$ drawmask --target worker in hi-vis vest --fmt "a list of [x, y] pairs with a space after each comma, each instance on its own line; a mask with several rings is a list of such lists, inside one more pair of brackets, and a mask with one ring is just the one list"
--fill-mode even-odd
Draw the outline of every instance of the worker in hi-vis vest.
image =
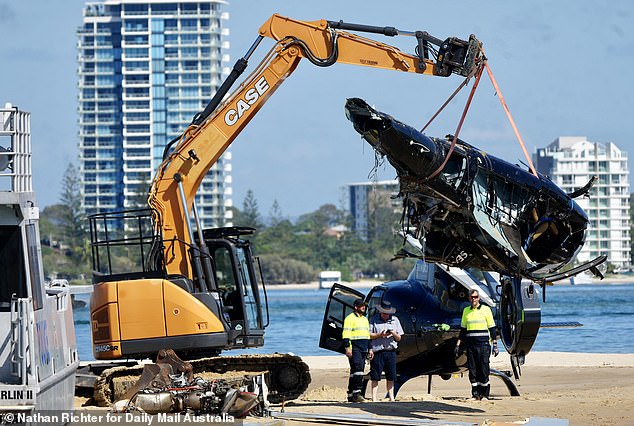
[[348, 385], [348, 402], [364, 402], [365, 400], [361, 393], [363, 380], [365, 361], [367, 359], [372, 359], [373, 355], [371, 344], [369, 328], [369, 322], [366, 316], [367, 304], [362, 300], [359, 299], [354, 301], [354, 311], [346, 317], [344, 321], [342, 335], [346, 356], [348, 357], [350, 368], [350, 375]]
[[466, 348], [470, 382], [472, 387], [471, 391], [473, 400], [489, 399], [490, 391], [489, 375], [490, 371], [489, 359], [492, 352], [495, 357], [500, 353], [497, 346], [496, 327], [491, 310], [488, 306], [480, 304], [479, 293], [476, 289], [469, 292], [470, 306], [465, 307], [462, 315], [460, 335], [456, 345], [455, 352], [456, 358], [461, 354], [461, 342], [464, 342]]

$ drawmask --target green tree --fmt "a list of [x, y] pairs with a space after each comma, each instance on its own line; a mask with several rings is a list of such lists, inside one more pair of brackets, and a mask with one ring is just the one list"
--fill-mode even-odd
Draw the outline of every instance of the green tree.
[[285, 220], [285, 219], [280, 206], [277, 200], [274, 200], [270, 212], [270, 226], [273, 227], [277, 226], [280, 223]]
[[296, 237], [293, 224], [287, 220], [283, 220], [275, 225], [261, 230], [258, 234], [257, 241], [257, 249], [259, 254], [274, 254], [298, 258], [294, 252], [296, 244]]
[[242, 211], [238, 208], [234, 206], [233, 205], [230, 209], [232, 213], [232, 221], [235, 226], [242, 226], [243, 223], [245, 223], [245, 219], [244, 219]]
[[274, 284], [305, 283], [317, 280], [317, 273], [313, 267], [306, 262], [295, 259], [290, 259], [274, 254], [260, 256], [265, 283]]
[[62, 180], [62, 188], [59, 203], [45, 208], [42, 212], [40, 219], [40, 237], [43, 243], [43, 264], [45, 275], [49, 277], [60, 277], [71, 279], [87, 275], [90, 270], [89, 258], [90, 252], [86, 234], [85, 217], [82, 210], [81, 181], [78, 170], [71, 162], [65, 170]]
[[43, 267], [46, 278], [65, 278], [70, 280], [88, 276], [90, 272], [90, 243], [85, 237], [75, 243], [67, 238], [68, 207], [61, 204], [48, 206], [40, 213], [40, 238], [42, 242]]
[[392, 255], [390, 252], [386, 252], [387, 256], [377, 260], [376, 271], [383, 274], [385, 280], [394, 280], [407, 278], [417, 259], [398, 259], [391, 261], [390, 259]]
[[60, 203], [63, 207], [61, 214], [61, 226], [64, 231], [65, 241], [68, 246], [74, 247], [83, 246], [83, 240], [85, 237], [85, 218], [82, 207], [81, 180], [78, 169], [71, 163], [69, 163], [64, 173], [62, 181], [62, 191], [60, 197]]
[[241, 222], [233, 222], [237, 225], [242, 226], [252, 227], [259, 230], [261, 228], [263, 228], [263, 223], [259, 212], [257, 200], [255, 198], [253, 191], [249, 189], [247, 193], [243, 202], [243, 206], [242, 213], [240, 218]]
[[344, 222], [345, 213], [332, 204], [324, 204], [317, 210], [311, 213], [308, 213], [300, 216], [297, 224], [304, 225], [309, 229], [325, 230], [325, 229]]
[[[344, 279], [349, 280], [381, 273], [387, 279], [405, 279], [412, 268], [412, 262], [400, 260], [389, 261], [402, 245], [402, 239], [394, 234], [393, 229], [397, 228], [400, 216], [392, 207], [382, 206], [374, 209], [372, 234], [375, 238], [369, 243], [361, 240], [355, 233], [348, 231], [333, 233], [328, 231], [336, 225], [350, 226], [351, 219], [343, 209], [337, 209], [333, 204], [327, 204], [312, 212], [304, 214], [294, 223], [283, 216], [278, 203], [274, 203], [271, 212], [271, 226], [260, 228], [256, 238], [252, 238], [254, 253], [260, 257], [266, 281], [270, 283], [298, 283], [316, 280], [320, 270], [340, 270]], [[234, 208], [234, 223], [241, 225], [251, 222], [246, 217], [258, 217], [252, 213], [257, 211], [257, 204], [251, 192], [243, 204], [245, 211]], [[244, 214], [248, 210], [250, 215]]]
[[44, 245], [55, 246], [59, 247], [60, 242], [63, 242], [65, 236], [63, 227], [67, 216], [68, 216], [67, 207], [61, 204], [54, 204], [43, 209], [40, 215], [39, 227], [40, 229], [40, 237]]

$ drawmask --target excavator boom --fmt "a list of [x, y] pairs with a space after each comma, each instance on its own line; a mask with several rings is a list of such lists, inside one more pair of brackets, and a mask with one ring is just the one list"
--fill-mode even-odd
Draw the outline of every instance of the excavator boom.
[[[378, 27], [322, 20], [306, 22], [273, 15], [262, 26], [252, 47], [236, 63], [233, 69], [204, 110], [195, 116], [186, 130], [166, 147], [163, 159], [152, 182], [148, 201], [150, 209], [93, 215], [90, 219], [92, 244], [94, 289], [91, 304], [93, 352], [96, 359], [114, 359], [152, 356], [163, 349], [172, 349], [191, 361], [196, 371], [217, 370], [225, 366], [268, 372], [271, 395], [281, 400], [297, 397], [305, 390], [310, 380], [307, 366], [289, 355], [246, 360], [241, 357], [200, 359], [218, 354], [222, 350], [262, 346], [268, 319], [262, 312], [267, 300], [261, 301], [257, 262], [252, 255], [249, 241], [244, 236], [253, 234], [254, 229], [242, 227], [201, 229], [193, 199], [205, 175], [269, 98], [295, 69], [303, 58], [320, 68], [339, 63], [424, 75], [445, 77], [454, 74], [469, 78], [484, 59], [479, 41], [472, 35], [468, 41], [452, 38], [442, 41], [422, 31], [406, 32], [390, 27]], [[105, 371], [98, 383], [95, 398], [105, 403], [115, 399], [116, 389], [127, 387], [118, 382], [132, 370]], [[415, 40], [415, 54], [405, 53], [393, 46], [354, 34], [347, 31], [411, 37]], [[247, 67], [249, 59], [265, 38], [273, 39], [275, 44], [249, 76], [229, 95], [230, 90]], [[126, 257], [126, 265], [140, 265], [139, 270], [113, 271], [121, 262], [111, 261], [112, 253], [140, 253], [140, 261], [135, 263]], [[131, 238], [132, 230], [139, 231]]]
[[[306, 58], [315, 65], [326, 66], [341, 63], [433, 76], [448, 76], [452, 73], [470, 77], [483, 57], [480, 43], [473, 35], [468, 42], [453, 38], [442, 41], [421, 31], [411, 32], [400, 31], [392, 27], [376, 27], [323, 20], [307, 22], [288, 18], [275, 14], [260, 27], [258, 38], [245, 57], [238, 61], [228, 80], [235, 80], [244, 69], [249, 58], [264, 36], [276, 40], [276, 45], [250, 76], [223, 103], [219, 103], [230, 87], [222, 87], [207, 107], [182, 134], [174, 149], [161, 164], [150, 191], [149, 204], [157, 212], [165, 244], [165, 265], [168, 273], [192, 276], [192, 267], [187, 254], [188, 248], [192, 243], [191, 232], [188, 228], [188, 213], [192, 207], [194, 198], [204, 176], [273, 93], [295, 69], [302, 58]], [[416, 55], [407, 54], [390, 45], [343, 31], [343, 29], [378, 33], [390, 36], [404, 35], [416, 38]], [[429, 56], [435, 42], [437, 53], [435, 61]]]

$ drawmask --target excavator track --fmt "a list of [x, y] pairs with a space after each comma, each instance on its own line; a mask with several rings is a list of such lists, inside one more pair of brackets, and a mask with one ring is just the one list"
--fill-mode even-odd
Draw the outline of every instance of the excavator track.
[[[201, 376], [206, 374], [223, 375], [228, 375], [240, 373], [246, 375], [266, 373], [266, 383], [268, 387], [268, 400], [272, 403], [280, 403], [298, 398], [307, 388], [311, 380], [309, 367], [299, 356], [275, 353], [276, 354], [221, 356], [197, 359], [188, 361], [192, 366], [194, 376]], [[140, 364], [131, 367], [119, 366], [104, 370], [95, 382], [93, 398], [96, 405], [101, 406], [109, 406], [123, 397], [126, 391], [135, 384], [141, 375], [144, 366]]]

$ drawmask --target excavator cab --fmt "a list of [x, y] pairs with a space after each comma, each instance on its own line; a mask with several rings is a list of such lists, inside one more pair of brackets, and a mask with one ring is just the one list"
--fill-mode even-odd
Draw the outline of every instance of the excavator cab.
[[93, 266], [93, 292], [90, 303], [93, 344], [93, 353], [96, 359], [132, 358], [153, 357], [159, 350], [169, 348], [175, 350], [184, 359], [199, 356], [217, 355], [223, 350], [263, 346], [264, 342], [264, 330], [268, 323], [268, 306], [264, 297], [264, 310], [260, 295], [260, 288], [265, 295], [257, 260], [252, 256], [250, 242], [242, 237], [253, 234], [254, 229], [237, 227], [207, 229], [202, 232], [205, 250], [200, 250], [211, 268], [213, 276], [207, 277], [168, 274], [163, 257], [164, 247], [182, 242], [164, 240], [153, 225], [154, 217], [150, 209], [96, 214], [89, 217], [91, 232], [91, 247]]
[[[263, 313], [259, 284], [263, 282], [257, 258], [252, 257], [250, 242], [242, 237], [246, 235], [252, 235], [256, 229], [245, 227], [206, 228], [203, 232], [206, 247], [213, 262], [214, 280], [223, 309], [224, 318], [229, 325], [228, 332], [228, 343], [226, 349], [233, 349], [249, 347], [258, 347], [263, 345], [264, 330], [268, 323], [268, 304], [265, 296]], [[264, 286], [262, 284], [262, 295], [266, 295]]]

